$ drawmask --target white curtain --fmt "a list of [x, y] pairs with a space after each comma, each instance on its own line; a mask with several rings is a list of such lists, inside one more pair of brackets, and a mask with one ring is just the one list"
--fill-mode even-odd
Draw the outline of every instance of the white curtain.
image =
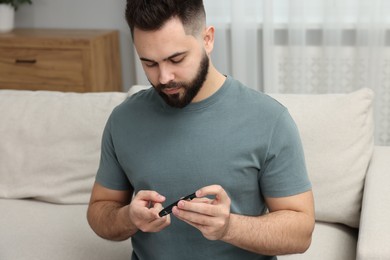
[[216, 26], [216, 41], [213, 57], [214, 64], [224, 73], [229, 74], [242, 81], [250, 87], [270, 93], [347, 93], [367, 86], [376, 92], [375, 107], [376, 130], [375, 134], [376, 144], [390, 146], [390, 0], [204, 0], [209, 23]]
[[[375, 109], [376, 130], [375, 134], [376, 144], [390, 146], [390, 0], [204, 0], [208, 19], [207, 24], [216, 26], [216, 42], [212, 56], [214, 65], [222, 72], [233, 76], [250, 87], [270, 93], [347, 93], [363, 87], [370, 87], [376, 92]], [[140, 84], [148, 83], [138, 62], [137, 65], [137, 79]]]

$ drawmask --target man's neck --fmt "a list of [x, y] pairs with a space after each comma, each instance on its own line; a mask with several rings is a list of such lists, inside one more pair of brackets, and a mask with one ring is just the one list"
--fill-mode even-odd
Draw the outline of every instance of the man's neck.
[[219, 90], [222, 86], [226, 79], [226, 77], [218, 71], [215, 68], [215, 67], [210, 64], [209, 72], [208, 73], [207, 78], [199, 92], [192, 101], [193, 102], [199, 102], [211, 96]]

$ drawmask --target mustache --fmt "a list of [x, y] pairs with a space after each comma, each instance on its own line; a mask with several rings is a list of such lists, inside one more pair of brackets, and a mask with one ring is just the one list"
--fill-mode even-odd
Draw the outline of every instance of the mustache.
[[170, 82], [166, 84], [159, 84], [155, 86], [157, 89], [161, 91], [162, 90], [176, 88], [185, 86], [184, 85], [184, 84], [177, 82]]

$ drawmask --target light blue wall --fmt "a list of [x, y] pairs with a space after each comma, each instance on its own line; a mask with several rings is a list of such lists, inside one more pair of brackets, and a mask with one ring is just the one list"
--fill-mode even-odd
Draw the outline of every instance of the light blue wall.
[[122, 0], [32, 0], [34, 4], [21, 6], [16, 14], [15, 21], [15, 27], [20, 28], [59, 28], [82, 29], [115, 29], [120, 31], [120, 44], [122, 67], [123, 86], [124, 90], [128, 90], [135, 83], [134, 52], [130, 32], [126, 23], [124, 16], [126, 1]]

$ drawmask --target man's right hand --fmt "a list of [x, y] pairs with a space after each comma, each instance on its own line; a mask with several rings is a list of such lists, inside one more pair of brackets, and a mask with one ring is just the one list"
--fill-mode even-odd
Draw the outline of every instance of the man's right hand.
[[166, 198], [153, 191], [139, 191], [132, 200], [133, 190], [115, 190], [109, 189], [95, 182], [92, 191], [91, 198], [87, 214], [87, 218], [90, 225], [97, 235], [103, 238], [116, 241], [126, 240], [140, 230], [144, 232], [156, 232], [160, 231], [170, 224], [170, 216], [159, 217], [158, 213], [163, 208], [161, 204]]
[[139, 191], [132, 200], [129, 206], [129, 216], [131, 221], [137, 228], [143, 232], [159, 232], [170, 224], [171, 220], [169, 215], [162, 217], [160, 217], [158, 213], [163, 209], [162, 202], [165, 202], [165, 197], [161, 195], [154, 191]]

